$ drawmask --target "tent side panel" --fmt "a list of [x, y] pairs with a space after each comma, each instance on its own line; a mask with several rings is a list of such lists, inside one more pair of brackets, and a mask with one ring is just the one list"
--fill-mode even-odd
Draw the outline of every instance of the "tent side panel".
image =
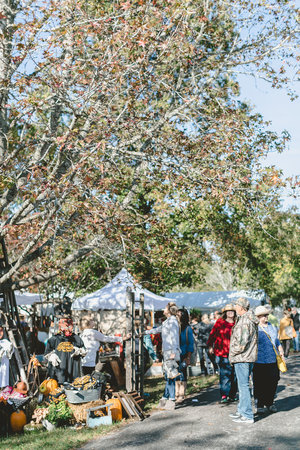
[[99, 327], [104, 334], [113, 334], [118, 333], [125, 334], [126, 330], [126, 311], [120, 310], [103, 310], [98, 312], [99, 322]]

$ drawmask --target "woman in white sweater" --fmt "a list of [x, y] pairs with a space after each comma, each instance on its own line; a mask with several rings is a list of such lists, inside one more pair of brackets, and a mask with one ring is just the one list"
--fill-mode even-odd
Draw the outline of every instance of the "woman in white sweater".
[[178, 367], [179, 367], [178, 363], [180, 360], [179, 323], [177, 317], [178, 309], [174, 302], [169, 302], [164, 311], [164, 314], [167, 318], [160, 327], [154, 328], [145, 332], [145, 334], [154, 334], [161, 333], [162, 339], [163, 367], [166, 383], [164, 394], [158, 406], [162, 409], [166, 409], [171, 410], [175, 408], [175, 380], [179, 374]]
[[84, 346], [87, 352], [86, 356], [82, 359], [82, 369], [84, 375], [92, 373], [95, 369], [97, 353], [100, 347], [100, 343], [103, 342], [118, 343], [116, 342], [122, 343], [124, 339], [120, 336], [107, 336], [93, 328], [95, 323], [91, 320], [83, 319], [81, 323], [82, 333], [80, 336], [83, 342], [84, 342]]

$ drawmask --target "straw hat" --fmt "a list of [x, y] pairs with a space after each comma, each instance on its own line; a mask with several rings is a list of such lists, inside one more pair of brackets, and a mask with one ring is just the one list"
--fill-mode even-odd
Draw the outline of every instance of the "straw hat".
[[223, 313], [227, 311], [235, 311], [235, 308], [233, 304], [229, 303], [227, 304], [223, 307], [222, 312]]

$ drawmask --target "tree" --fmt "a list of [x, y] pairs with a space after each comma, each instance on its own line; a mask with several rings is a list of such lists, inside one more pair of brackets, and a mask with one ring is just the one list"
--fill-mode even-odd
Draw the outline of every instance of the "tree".
[[[286, 299], [293, 298], [299, 302], [300, 298], [300, 286], [299, 282], [300, 276], [299, 258], [300, 254], [299, 235], [300, 227], [299, 214], [294, 210], [284, 212], [279, 211], [270, 217], [265, 216], [261, 222], [255, 224], [247, 229], [246, 236], [247, 248], [249, 255], [250, 266], [255, 280], [267, 293], [275, 305]], [[252, 264], [256, 259], [258, 263]]]
[[224, 262], [218, 261], [213, 261], [211, 265], [208, 265], [206, 269], [205, 284], [209, 290], [236, 290], [242, 288], [249, 288], [253, 282], [250, 270], [246, 267], [243, 268], [236, 264], [227, 262], [229, 261]]
[[279, 304], [285, 299], [293, 298], [299, 301], [299, 294], [300, 290], [299, 281], [300, 270], [299, 265], [299, 257], [300, 249], [298, 236], [299, 232], [299, 214], [294, 210], [283, 211], [273, 208], [271, 216], [262, 198], [256, 202], [256, 217], [239, 207], [235, 209], [224, 211], [218, 216], [219, 220], [213, 224], [215, 231], [215, 237], [211, 242], [211, 252], [215, 260], [217, 257], [223, 267], [221, 271], [222, 275], [226, 274], [226, 267], [235, 282], [236, 287], [243, 288], [264, 289], [274, 305]]
[[[281, 139], [266, 131], [262, 118], [236, 99], [239, 89], [233, 73], [241, 69], [260, 74], [279, 87], [288, 81], [284, 67], [276, 70], [275, 57], [285, 58], [287, 67], [296, 44], [297, 10], [290, 3], [274, 1], [251, 4], [247, 1], [180, 1], [156, 0], [87, 2], [71, 0], [37, 2], [33, 1], [0, 0], [0, 15], [2, 38], [0, 49], [0, 160], [1, 164], [0, 187], [0, 238], [6, 239], [11, 263], [9, 270], [1, 274], [0, 284], [12, 279], [15, 287], [25, 287], [51, 279], [72, 263], [96, 250], [104, 257], [110, 249], [117, 260], [126, 248], [142, 258], [150, 251], [144, 244], [145, 230], [157, 231], [164, 226], [162, 205], [170, 210], [195, 199], [207, 200], [211, 198], [222, 204], [234, 196], [245, 202], [247, 190], [259, 189], [264, 180], [257, 167], [258, 159], [273, 147], [282, 151], [287, 135]], [[151, 205], [148, 211], [141, 212], [139, 199], [143, 195]]]

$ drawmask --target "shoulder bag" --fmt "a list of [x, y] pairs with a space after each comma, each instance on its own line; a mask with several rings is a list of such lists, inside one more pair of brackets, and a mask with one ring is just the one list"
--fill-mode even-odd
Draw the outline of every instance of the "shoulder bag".
[[286, 335], [290, 338], [293, 339], [291, 338], [296, 338], [297, 336], [297, 334], [293, 326], [291, 325], [287, 326], [286, 326], [284, 330]]
[[264, 329], [263, 327], [260, 327], [268, 337], [270, 341], [272, 344], [274, 351], [276, 355], [276, 359], [278, 368], [280, 371], [280, 372], [284, 372], [283, 373], [287, 371], [287, 367], [285, 362], [278, 352], [272, 341], [271, 337], [269, 335]]

